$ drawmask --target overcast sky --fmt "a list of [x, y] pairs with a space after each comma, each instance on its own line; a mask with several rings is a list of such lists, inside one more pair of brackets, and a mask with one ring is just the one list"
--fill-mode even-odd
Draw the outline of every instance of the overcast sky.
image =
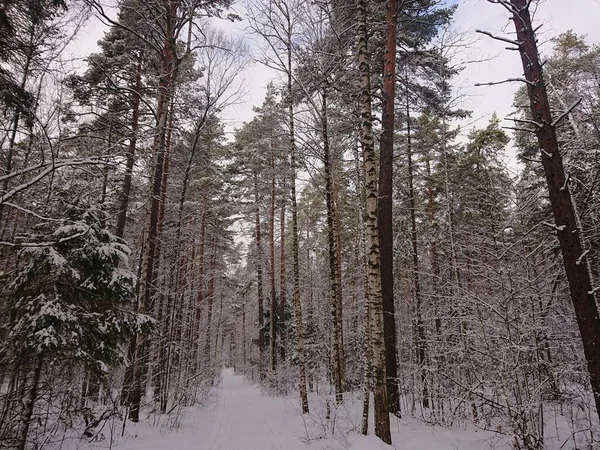
[[[513, 83], [475, 88], [474, 84], [502, 80], [523, 75], [518, 52], [504, 50], [507, 45], [474, 32], [478, 29], [486, 30], [496, 35], [506, 35], [514, 32], [507, 11], [501, 6], [490, 3], [486, 0], [450, 0], [458, 5], [453, 29], [461, 34], [462, 41], [469, 44], [458, 56], [463, 61], [477, 61], [466, 64], [464, 70], [456, 81], [456, 92], [460, 107], [473, 111], [472, 119], [462, 124], [466, 132], [474, 126], [481, 127], [485, 125], [495, 110], [501, 119], [511, 112], [512, 99], [518, 85]], [[600, 0], [540, 0], [535, 11], [534, 24], [544, 23], [538, 34], [542, 52], [549, 54], [551, 50], [551, 38], [570, 29], [579, 34], [586, 35], [588, 44], [600, 43]], [[226, 122], [229, 130], [252, 118], [252, 106], [261, 104], [268, 84], [274, 75], [257, 63], [248, 68], [246, 78], [246, 97], [241, 103], [226, 110], [223, 118]], [[102, 36], [104, 28], [97, 20], [91, 20], [82, 32], [73, 50], [79, 55], [85, 55], [98, 50], [95, 42]], [[220, 21], [217, 25], [224, 30], [245, 38], [245, 23], [232, 24], [227, 21]], [[241, 12], [241, 7], [234, 7]]]

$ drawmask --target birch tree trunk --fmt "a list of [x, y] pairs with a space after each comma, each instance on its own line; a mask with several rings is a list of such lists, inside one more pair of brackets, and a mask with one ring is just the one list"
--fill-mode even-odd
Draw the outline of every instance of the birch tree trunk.
[[327, 226], [329, 270], [330, 306], [332, 325], [332, 376], [336, 398], [336, 403], [342, 403], [343, 399], [341, 348], [341, 318], [339, 315], [340, 309], [338, 304], [341, 300], [341, 287], [339, 283], [338, 270], [338, 260], [337, 243], [334, 226], [334, 212], [332, 178], [332, 161], [329, 142], [327, 116], [327, 93], [325, 87], [322, 92], [321, 129], [322, 134], [324, 155], [324, 166]]
[[374, 387], [374, 411], [375, 433], [384, 443], [391, 444], [391, 436], [387, 393], [386, 362], [385, 343], [384, 339], [380, 263], [377, 206], [378, 193], [377, 184], [377, 170], [372, 125], [370, 71], [370, 57], [367, 44], [366, 0], [358, 0], [356, 16], [357, 20], [357, 48], [360, 77], [360, 112], [361, 132], [360, 136], [365, 168], [365, 194], [366, 198], [365, 217], [368, 248], [368, 295], [370, 327], [371, 332], [372, 364]]

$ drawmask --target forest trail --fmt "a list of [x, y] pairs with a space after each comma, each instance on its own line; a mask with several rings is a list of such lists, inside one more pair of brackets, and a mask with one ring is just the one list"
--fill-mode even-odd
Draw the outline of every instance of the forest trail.
[[303, 424], [289, 398], [267, 397], [257, 387], [250, 384], [243, 376], [235, 375], [233, 369], [226, 368], [222, 372], [222, 380], [218, 388], [216, 404], [194, 415], [194, 431], [198, 436], [198, 446], [192, 447], [201, 450], [232, 450], [236, 449], [253, 450], [277, 450], [281, 449], [302, 450], [312, 448], [302, 442]]
[[[371, 434], [367, 436], [358, 435], [361, 413], [361, 397], [349, 394], [344, 404], [337, 408], [331, 405], [331, 420], [325, 418], [325, 397], [311, 396], [311, 413], [301, 416], [299, 398], [295, 395], [284, 397], [270, 397], [248, 381], [244, 376], [236, 375], [233, 369], [226, 368], [221, 371], [221, 381], [215, 388], [214, 400], [200, 408], [192, 408], [186, 411], [180, 428], [173, 430], [152, 426], [148, 423], [140, 423], [136, 429], [129, 429], [127, 438], [110, 447], [117, 450], [388, 450], [392, 449], [413, 450], [446, 450], [450, 449], [471, 450], [486, 448], [499, 449], [497, 436], [489, 432], [428, 426], [413, 418], [392, 419], [392, 434], [394, 445], [388, 446]], [[108, 448], [108, 442], [104, 441], [86, 448]], [[372, 422], [369, 429], [372, 434]]]

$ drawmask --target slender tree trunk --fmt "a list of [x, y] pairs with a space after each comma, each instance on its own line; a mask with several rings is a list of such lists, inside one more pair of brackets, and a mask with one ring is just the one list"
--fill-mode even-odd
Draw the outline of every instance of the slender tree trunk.
[[29, 380], [26, 380], [27, 386], [22, 406], [23, 410], [21, 417], [21, 425], [18, 442], [17, 446], [18, 450], [25, 450], [27, 447], [27, 441], [32, 420], [35, 402], [37, 397], [43, 362], [42, 358], [38, 356], [33, 370]]
[[341, 366], [341, 347], [340, 343], [341, 325], [341, 319], [339, 316], [338, 300], [341, 296], [341, 288], [337, 274], [338, 264], [337, 242], [335, 237], [334, 220], [333, 190], [332, 183], [332, 161], [329, 142], [327, 116], [327, 93], [325, 87], [322, 92], [321, 129], [323, 142], [324, 158], [324, 166], [327, 225], [328, 247], [329, 271], [330, 301], [332, 340], [332, 376], [336, 397], [336, 403], [342, 403], [343, 399], [343, 392]]
[[[335, 224], [337, 262], [336, 271], [337, 282], [339, 293], [336, 297], [337, 316], [339, 321], [339, 339], [340, 377], [340, 383], [343, 390], [345, 390], [345, 376], [346, 366], [344, 340], [343, 302], [342, 281], [342, 246], [340, 206], [338, 183], [334, 177], [333, 182], [333, 201]], [[332, 167], [336, 166], [332, 162]]]
[[[286, 343], [285, 341], [286, 331], [285, 314], [287, 283], [286, 277], [285, 234], [286, 206], [285, 200], [283, 200], [281, 204], [280, 215], [280, 291], [279, 315], [280, 321], [279, 330], [280, 328], [280, 337], [281, 341], [280, 346], [280, 360], [284, 362], [286, 357], [285, 348]], [[285, 187], [285, 178], [283, 184]]]
[[255, 214], [255, 233], [257, 257], [256, 263], [257, 271], [257, 289], [258, 311], [258, 339], [259, 351], [261, 358], [261, 365], [264, 349], [264, 305], [263, 282], [262, 253], [262, 238], [261, 229], [260, 206], [260, 199], [258, 185], [258, 177], [255, 172], [254, 177]]
[[[13, 160], [17, 134], [22, 113], [22, 105], [17, 105], [14, 111], [10, 131], [8, 146], [5, 155], [5, 160], [4, 175], [8, 175], [13, 170]], [[21, 90], [25, 90], [29, 76], [34, 54], [33, 40], [35, 35], [35, 25], [32, 24], [29, 29], [29, 40], [26, 52], [26, 57], [23, 70], [23, 74], [20, 85]], [[2, 187], [0, 190], [0, 195], [8, 193], [10, 179], [6, 178], [2, 183]], [[4, 210], [4, 205], [0, 202], [0, 222], [1, 224]], [[5, 227], [0, 228], [0, 239], [4, 238]], [[32, 114], [33, 110], [28, 113]], [[6, 220], [8, 224], [8, 216]]]
[[387, 389], [385, 340], [384, 340], [383, 317], [378, 227], [377, 194], [377, 172], [372, 125], [370, 70], [369, 54], [367, 42], [366, 0], [357, 0], [357, 48], [360, 77], [360, 106], [361, 142], [365, 167], [365, 183], [366, 201], [365, 216], [368, 247], [368, 295], [372, 350], [372, 364], [374, 384], [374, 411], [375, 433], [384, 443], [391, 444], [391, 437]]
[[131, 136], [126, 156], [126, 166], [122, 189], [119, 196], [119, 210], [115, 233], [118, 238], [123, 238], [126, 225], [129, 202], [131, 190], [133, 168], [135, 161], [135, 155], [139, 125], [139, 112], [141, 96], [141, 80], [142, 60], [141, 56], [138, 56], [138, 64], [136, 70], [134, 89], [131, 101], [132, 110], [131, 127]]
[[277, 354], [276, 350], [277, 318], [277, 305], [275, 275], [275, 235], [274, 237], [275, 228], [276, 188], [275, 173], [275, 160], [274, 147], [272, 142], [270, 142], [270, 158], [271, 180], [271, 192], [269, 222], [269, 233], [270, 281], [270, 317], [269, 354], [270, 370], [276, 372], [276, 362]]
[[369, 296], [368, 287], [368, 252], [364, 217], [365, 217], [364, 209], [366, 204], [366, 194], [364, 184], [364, 160], [360, 159], [358, 145], [354, 145], [355, 154], [357, 195], [359, 217], [358, 218], [358, 224], [359, 264], [362, 270], [364, 301], [363, 309], [364, 313], [363, 324], [363, 334], [364, 338], [363, 349], [363, 407], [361, 431], [363, 435], [368, 435], [368, 426], [370, 402], [372, 369], [371, 366], [372, 361], [371, 350], [371, 337], [369, 314], [370, 308], [368, 300]]
[[204, 281], [205, 271], [204, 271], [206, 226], [207, 204], [207, 199], [205, 195], [202, 200], [202, 209], [200, 221], [200, 239], [198, 253], [198, 274], [197, 291], [195, 301], [195, 314], [194, 337], [194, 343], [195, 353], [194, 359], [196, 370], [199, 366], [200, 356], [200, 333], [202, 310], [202, 305], [204, 298]]
[[380, 142], [378, 216], [379, 249], [381, 262], [381, 282], [383, 309], [383, 326], [384, 330], [388, 403], [390, 412], [397, 414], [400, 412], [397, 365], [396, 324], [395, 315], [393, 266], [393, 237], [392, 216], [393, 176], [395, 84], [396, 80], [395, 72], [396, 58], [397, 12], [396, 0], [386, 0], [386, 45], [383, 64], [383, 79], [382, 132]]
[[296, 192], [296, 148], [294, 122], [293, 93], [292, 84], [293, 80], [292, 75], [292, 53], [291, 30], [287, 37], [287, 82], [289, 133], [291, 188], [292, 231], [293, 275], [293, 290], [292, 299], [296, 324], [296, 341], [299, 375], [299, 390], [303, 415], [309, 413], [309, 407], [307, 395], [307, 387], [304, 345], [304, 334], [300, 288], [299, 244], [298, 227], [298, 212]]
[[[435, 236], [431, 236], [430, 251], [431, 272], [434, 278], [432, 283], [434, 292], [435, 306], [434, 304], [435, 316], [435, 322], [436, 334], [439, 338], [441, 331], [441, 319], [439, 316], [439, 307], [438, 284], [439, 270], [437, 256], [437, 246]], [[433, 181], [432, 177], [430, 156], [427, 153], [426, 158], [427, 190], [427, 201], [429, 225], [432, 230], [434, 229], [435, 211], [435, 206], [433, 188]]]
[[526, 0], [511, 0], [513, 12], [513, 21], [515, 25], [521, 58], [531, 105], [531, 112], [536, 125], [536, 133], [541, 153], [541, 157], [547, 183], [549, 196], [569, 287], [583, 346], [598, 416], [600, 419], [600, 322], [586, 254], [583, 249], [574, 202], [570, 192], [556, 135], [556, 123], [552, 117], [534, 32], [531, 22], [529, 7], [530, 2]]
[[[102, 170], [102, 181], [101, 196], [99, 201], [99, 205], [105, 212], [105, 204], [107, 195], [109, 179], [109, 166], [105, 164]], [[113, 120], [112, 115], [113, 114], [109, 113], [109, 126], [107, 142], [106, 157], [110, 158], [113, 136]], [[103, 214], [100, 221], [101, 228], [106, 228], [106, 214]]]
[[[7, 151], [6, 152], [4, 174], [9, 174], [12, 170], [15, 144], [22, 112], [21, 105], [17, 105], [14, 111], [12, 121]], [[21, 77], [20, 89], [25, 90], [29, 76], [30, 69], [34, 54], [34, 47], [35, 25], [31, 24], [29, 28], [29, 41], [27, 46], [25, 63], [24, 65], [22, 79]], [[2, 185], [2, 193], [6, 193], [8, 190], [9, 179], [4, 179]], [[2, 208], [1, 203], [0, 208]]]
[[411, 228], [412, 260], [413, 295], [415, 308], [416, 330], [416, 346], [417, 362], [419, 369], [422, 386], [422, 404], [424, 408], [429, 408], [429, 392], [427, 384], [427, 379], [425, 375], [426, 351], [425, 329], [422, 317], [422, 303], [419, 273], [418, 239], [416, 221], [416, 205], [414, 185], [414, 174], [412, 148], [411, 123], [409, 100], [407, 91], [406, 106], [407, 128], [407, 163], [409, 190], [409, 201]]
[[[156, 247], [157, 243], [159, 210], [162, 185], [163, 169], [166, 145], [166, 133], [170, 99], [173, 92], [175, 74], [174, 49], [171, 48], [173, 27], [178, 3], [170, 0], [166, 31], [163, 49], [161, 75], [158, 92], [157, 111], [158, 122], [155, 131], [153, 147], [153, 173], [151, 185], [151, 203], [145, 221], [145, 235], [146, 241], [142, 253], [138, 286], [138, 296], [137, 311], [142, 312], [148, 312], [153, 310], [152, 306], [154, 271], [156, 259]], [[144, 391], [144, 380], [147, 370], [149, 351], [147, 338], [143, 336], [137, 336], [135, 340], [135, 348], [132, 355], [132, 366], [131, 387], [125, 387], [130, 393], [127, 397], [130, 403], [129, 418], [134, 422], [138, 422], [141, 403]]]
[[213, 236], [212, 243], [210, 269], [210, 276], [208, 284], [207, 303], [207, 323], [206, 328], [205, 353], [205, 357], [208, 358], [207, 363], [209, 362], [210, 358], [211, 349], [210, 344], [210, 337], [212, 317], [212, 311], [214, 302], [215, 292], [215, 283], [216, 261], [216, 251], [215, 240]]

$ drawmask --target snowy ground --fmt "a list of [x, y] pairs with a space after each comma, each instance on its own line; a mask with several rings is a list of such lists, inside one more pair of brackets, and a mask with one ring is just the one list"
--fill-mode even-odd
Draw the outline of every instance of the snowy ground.
[[338, 409], [332, 408], [329, 421], [325, 417], [325, 398], [311, 398], [311, 414], [303, 416], [299, 411], [299, 400], [295, 397], [268, 397], [241, 376], [235, 375], [232, 369], [224, 369], [211, 401], [202, 408], [193, 408], [182, 413], [181, 422], [176, 429], [164, 417], [161, 424], [149, 417], [136, 426], [128, 422], [123, 438], [120, 420], [109, 423], [99, 432], [100, 440], [90, 443], [87, 439], [77, 438], [54, 443], [51, 448], [64, 450], [109, 448], [117, 450], [325, 450], [388, 450], [392, 449], [413, 450], [451, 450], [496, 449], [507, 448], [496, 434], [468, 429], [449, 429], [437, 426], [429, 426], [415, 419], [393, 419], [392, 426], [394, 446], [390, 447], [371, 435], [366, 437], [359, 434], [360, 422], [360, 398], [350, 399]]

